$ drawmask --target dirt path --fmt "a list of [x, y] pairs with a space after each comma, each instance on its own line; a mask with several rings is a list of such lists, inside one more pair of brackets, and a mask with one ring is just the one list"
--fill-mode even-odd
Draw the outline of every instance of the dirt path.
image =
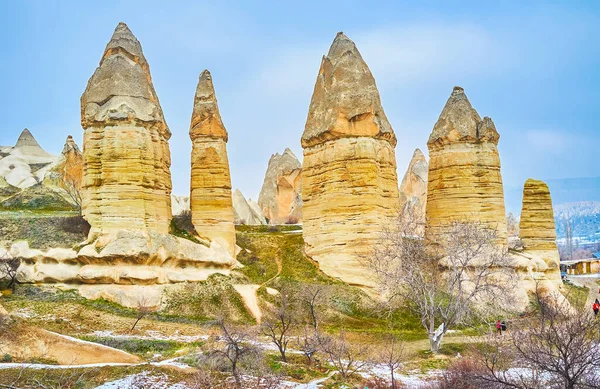
[[275, 256], [275, 259], [277, 267], [277, 273], [272, 277], [259, 285], [255, 284], [238, 284], [234, 285], [234, 289], [239, 293], [243, 300], [245, 305], [256, 320], [260, 324], [262, 317], [262, 312], [260, 309], [258, 302], [258, 298], [256, 293], [259, 288], [264, 287], [275, 279], [281, 274], [282, 270], [282, 263], [278, 250]]
[[260, 323], [262, 316], [262, 312], [258, 304], [258, 300], [256, 292], [260, 287], [262, 285], [250, 284], [237, 284], [233, 285], [234, 289], [239, 293], [243, 300], [245, 305], [257, 321], [257, 323]]

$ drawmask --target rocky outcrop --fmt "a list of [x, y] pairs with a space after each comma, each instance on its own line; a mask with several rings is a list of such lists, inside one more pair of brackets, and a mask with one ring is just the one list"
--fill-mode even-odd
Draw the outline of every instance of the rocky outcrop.
[[[86, 296], [108, 298], [125, 305], [134, 306], [139, 298], [151, 298], [158, 305], [163, 288], [172, 283], [206, 280], [208, 276], [215, 273], [228, 274], [237, 264], [230, 251], [216, 240], [202, 244], [169, 234], [171, 215], [171, 181], [169, 169], [170, 161], [168, 142], [170, 134], [152, 84], [148, 66], [139, 43], [125, 24], [119, 23], [100, 63], [81, 98], [82, 122], [84, 133], [82, 189], [83, 195], [83, 215], [91, 226], [87, 240], [71, 249], [30, 250], [26, 242], [16, 242], [8, 249], [9, 255], [22, 258], [17, 277], [20, 282], [69, 284]], [[66, 162], [79, 158], [77, 148], [68, 140], [64, 154]]]
[[41, 182], [49, 166], [56, 162], [58, 157], [44, 151], [28, 129], [24, 129], [20, 135], [14, 147], [3, 147], [0, 154], [0, 177], [4, 179], [9, 185], [20, 189], [28, 188]]
[[394, 149], [396, 144], [396, 138], [384, 112], [374, 78], [353, 42], [342, 33], [338, 33], [327, 56], [323, 57], [314, 90], [302, 139], [304, 154], [302, 170], [303, 228], [306, 254], [317, 262], [324, 272], [351, 284], [362, 286], [374, 286], [374, 278], [361, 260], [361, 256], [369, 252], [378, 239], [383, 229], [398, 216], [398, 184]]
[[193, 111], [189, 134], [192, 141], [191, 168], [191, 184], [190, 203], [192, 222], [197, 233], [201, 236], [218, 242], [229, 251], [233, 257], [235, 250], [235, 239], [234, 216], [231, 189], [231, 181], [226, 146], [228, 135], [221, 119], [213, 86], [212, 77], [208, 70], [204, 70], [200, 76], [195, 95]]
[[234, 211], [235, 223], [237, 225], [260, 225], [267, 224], [265, 219], [257, 203], [251, 200], [247, 200], [239, 189], [236, 189], [232, 195]]
[[545, 264], [544, 277], [561, 285], [560, 270], [560, 259], [556, 241], [556, 231], [551, 197], [549, 188], [543, 181], [531, 179], [529, 179], [524, 183], [523, 196], [523, 201], [519, 227], [519, 236], [523, 246], [525, 255], [534, 256], [541, 259]]
[[425, 216], [425, 210], [427, 197], [428, 171], [428, 164], [425, 156], [420, 149], [415, 149], [407, 170], [401, 183], [399, 191], [400, 201], [400, 208], [403, 218], [411, 219], [410, 221], [419, 223], [418, 233], [422, 234], [424, 230]]
[[185, 212], [189, 212], [190, 210], [190, 200], [189, 196], [181, 196], [171, 195], [172, 211], [173, 216], [179, 215]]
[[90, 237], [112, 233], [124, 228], [163, 233], [168, 233], [171, 216], [171, 185], [170, 166], [171, 162], [168, 141], [171, 135], [154, 88], [148, 65], [139, 42], [124, 23], [119, 23], [105, 50], [99, 65], [89, 81], [81, 99], [81, 123], [84, 130], [83, 152], [85, 163], [82, 182], [83, 198], [83, 215], [91, 226]]
[[43, 181], [44, 186], [61, 189], [66, 192], [66, 199], [72, 202], [81, 202], [80, 196], [84, 161], [82, 153], [70, 134], [66, 140], [61, 154], [58, 160], [48, 168]]
[[301, 165], [298, 159], [288, 147], [281, 156], [279, 153], [272, 155], [269, 161], [262, 188], [258, 200], [258, 204], [269, 224], [290, 224], [301, 223], [302, 215], [301, 178]]
[[443, 239], [450, 223], [458, 221], [479, 221], [498, 231], [498, 245], [507, 246], [507, 232], [502, 179], [500, 169], [500, 161], [497, 145], [500, 137], [490, 117], [481, 118], [472, 107], [462, 87], [455, 87], [431, 133], [428, 141], [429, 157], [428, 185], [426, 207], [426, 238], [434, 242]]

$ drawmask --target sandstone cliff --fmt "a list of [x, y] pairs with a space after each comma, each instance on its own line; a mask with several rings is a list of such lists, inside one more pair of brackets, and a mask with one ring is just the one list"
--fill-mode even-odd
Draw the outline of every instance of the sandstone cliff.
[[301, 165], [297, 158], [288, 147], [281, 156], [279, 153], [272, 155], [269, 161], [262, 188], [258, 200], [258, 204], [269, 224], [301, 223], [302, 215], [301, 176]]
[[353, 42], [342, 33], [338, 33], [327, 56], [323, 57], [314, 90], [302, 139], [304, 154], [302, 170], [303, 233], [307, 255], [317, 261], [324, 272], [351, 284], [363, 286], [374, 286], [374, 278], [360, 260], [361, 255], [366, 254], [376, 242], [384, 227], [395, 220], [398, 210], [398, 184], [394, 150], [396, 138], [384, 112], [374, 78]]
[[462, 88], [455, 87], [431, 133], [428, 143], [430, 161], [429, 165], [426, 210], [427, 223], [425, 232], [428, 240], [437, 241], [443, 239], [447, 225], [453, 221], [480, 221], [497, 230], [499, 239], [499, 245], [506, 246], [507, 232], [502, 179], [500, 169], [500, 161], [497, 145], [500, 137], [490, 117], [481, 118], [471, 105]]
[[70, 134], [66, 140], [61, 154], [58, 160], [49, 168], [44, 177], [43, 185], [51, 187], [58, 187], [68, 192], [66, 198], [72, 202], [77, 200], [80, 204], [80, 199], [74, 199], [73, 196], [78, 196], [81, 192], [81, 187], [84, 161], [82, 153]]
[[200, 236], [216, 241], [229, 251], [230, 255], [235, 256], [235, 240], [234, 217], [231, 189], [231, 181], [226, 146], [228, 135], [221, 119], [213, 86], [212, 77], [208, 70], [204, 70], [200, 76], [196, 91], [189, 134], [192, 141], [190, 206], [193, 225]]
[[234, 192], [232, 197], [234, 210], [235, 224], [252, 225], [260, 225], [267, 224], [265, 218], [260, 209], [257, 203], [251, 200], [246, 200], [240, 189], [236, 189]]
[[115, 232], [123, 228], [154, 231], [167, 234], [171, 217], [171, 185], [170, 166], [171, 162], [168, 141], [171, 135], [164, 118], [160, 104], [152, 83], [149, 67], [139, 42], [124, 23], [119, 23], [105, 50], [98, 67], [90, 79], [81, 98], [81, 123], [84, 130], [83, 152], [85, 161], [82, 183], [83, 195], [83, 215], [91, 226], [90, 236]]
[[414, 222], [418, 222], [420, 226], [424, 226], [417, 231], [422, 234], [424, 230], [426, 199], [427, 201], [428, 164], [425, 156], [420, 149], [416, 149], [414, 152], [399, 189], [400, 203], [400, 207], [403, 218], [407, 218]]

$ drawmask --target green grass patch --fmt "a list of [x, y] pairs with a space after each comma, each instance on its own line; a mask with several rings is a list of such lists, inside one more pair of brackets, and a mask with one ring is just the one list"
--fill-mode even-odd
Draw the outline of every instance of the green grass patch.
[[160, 354], [164, 357], [171, 357], [179, 350], [186, 348], [195, 348], [200, 347], [205, 343], [200, 341], [187, 343], [170, 340], [146, 339], [126, 338], [102, 337], [86, 335], [87, 336], [81, 336], [80, 339], [100, 344], [142, 356], [149, 357], [153, 356], [155, 354]]
[[572, 306], [579, 309], [583, 309], [587, 301], [589, 294], [589, 288], [577, 286], [572, 284], [566, 284], [565, 282], [564, 287], [566, 291], [565, 296]]

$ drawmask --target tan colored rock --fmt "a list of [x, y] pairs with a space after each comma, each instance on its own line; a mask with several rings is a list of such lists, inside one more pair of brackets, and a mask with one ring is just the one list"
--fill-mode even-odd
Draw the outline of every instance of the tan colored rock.
[[321, 269], [326, 273], [354, 285], [374, 287], [374, 278], [361, 260], [361, 255], [368, 253], [379, 238], [383, 229], [396, 219], [398, 211], [398, 184], [394, 148], [396, 144], [396, 138], [381, 105], [380, 97], [372, 74], [352, 41], [340, 32], [336, 37], [327, 56], [323, 57], [311, 102], [302, 142], [304, 153], [302, 170], [303, 226], [306, 254], [318, 262]]
[[171, 161], [168, 143], [171, 134], [165, 121], [159, 101], [153, 86], [148, 64], [144, 56], [139, 42], [124, 23], [119, 23], [105, 50], [98, 67], [88, 82], [86, 89], [81, 98], [81, 123], [84, 130], [83, 154], [85, 161], [82, 183], [83, 195], [83, 215], [91, 226], [90, 237], [114, 232], [124, 228], [168, 233], [171, 216], [171, 184], [170, 167]]
[[234, 210], [235, 224], [250, 225], [262, 225], [267, 224], [265, 218], [257, 204], [251, 200], [246, 200], [240, 189], [236, 189], [232, 195]]
[[428, 189], [427, 193], [426, 212], [427, 223], [425, 232], [428, 240], [437, 241], [443, 238], [449, 224], [454, 221], [475, 221], [482, 222], [497, 230], [499, 238], [498, 245], [507, 246], [507, 230], [502, 179], [500, 169], [500, 161], [497, 145], [500, 137], [490, 117], [481, 118], [471, 105], [462, 88], [455, 87], [430, 135], [428, 143], [429, 155]]
[[556, 242], [556, 232], [552, 202], [550, 191], [546, 183], [540, 180], [528, 179], [524, 184], [522, 208], [519, 227], [519, 236], [522, 242], [526, 255], [532, 256], [543, 260], [547, 268], [544, 272], [547, 278], [556, 282], [562, 284], [560, 276], [560, 258]]
[[235, 256], [235, 233], [230, 174], [226, 146], [228, 135], [221, 119], [213, 86], [212, 77], [208, 70], [204, 70], [200, 75], [194, 101], [194, 106], [189, 134], [192, 141], [191, 168], [191, 184], [190, 205], [192, 216], [192, 222], [197, 233], [201, 236], [216, 241], [228, 250], [231, 255]]
[[423, 234], [425, 219], [425, 210], [427, 197], [428, 171], [428, 164], [425, 156], [420, 149], [416, 149], [414, 152], [399, 189], [400, 203], [400, 207], [403, 218], [409, 218], [413, 222], [417, 222], [423, 227], [418, 229], [420, 234]]
[[258, 198], [258, 202], [263, 214], [268, 220], [270, 224], [301, 223], [302, 217], [301, 174], [301, 165], [297, 158], [288, 147], [281, 156], [279, 153], [272, 155], [269, 161], [262, 188]]
[[72, 195], [76, 196], [81, 193], [81, 188], [84, 162], [82, 153], [70, 134], [66, 140], [60, 157], [48, 170], [44, 175], [43, 183], [45, 186], [56, 187], [63, 189], [69, 192], [66, 196], [67, 200], [73, 201]]

